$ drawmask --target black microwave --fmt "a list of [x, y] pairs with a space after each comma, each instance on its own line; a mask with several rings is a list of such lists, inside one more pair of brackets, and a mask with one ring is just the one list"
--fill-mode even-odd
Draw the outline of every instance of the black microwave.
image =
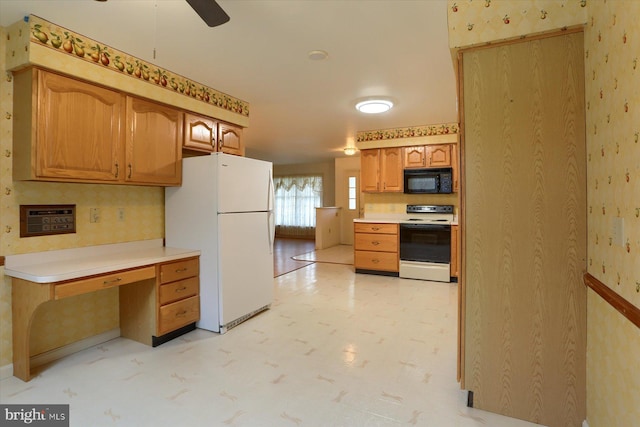
[[426, 194], [431, 193], [448, 194], [453, 192], [452, 168], [426, 168], [422, 169], [404, 169], [404, 194]]

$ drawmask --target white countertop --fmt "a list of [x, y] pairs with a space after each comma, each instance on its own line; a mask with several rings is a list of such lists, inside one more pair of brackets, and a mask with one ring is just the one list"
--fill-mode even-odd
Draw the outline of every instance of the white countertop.
[[174, 248], [162, 246], [162, 239], [140, 241], [76, 248], [6, 256], [5, 263], [5, 275], [38, 283], [50, 283], [138, 267], [200, 255], [200, 250]]
[[[411, 216], [407, 214], [371, 214], [363, 218], [358, 218], [354, 219], [354, 222], [369, 223], [400, 223], [407, 222]], [[449, 225], [458, 225], [458, 220], [455, 216], [454, 219]]]

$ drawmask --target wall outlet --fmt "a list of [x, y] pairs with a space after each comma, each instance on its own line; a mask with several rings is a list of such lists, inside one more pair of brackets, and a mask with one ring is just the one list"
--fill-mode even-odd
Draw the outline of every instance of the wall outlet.
[[90, 223], [99, 223], [100, 221], [100, 209], [98, 208], [90, 208]]
[[124, 221], [125, 217], [125, 212], [124, 208], [121, 207], [117, 209], [117, 217], [120, 222]]

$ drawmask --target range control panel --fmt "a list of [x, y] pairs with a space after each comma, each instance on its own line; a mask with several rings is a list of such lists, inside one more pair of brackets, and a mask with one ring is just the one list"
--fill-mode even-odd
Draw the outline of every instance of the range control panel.
[[20, 205], [20, 237], [25, 237], [49, 235], [76, 233], [76, 205]]

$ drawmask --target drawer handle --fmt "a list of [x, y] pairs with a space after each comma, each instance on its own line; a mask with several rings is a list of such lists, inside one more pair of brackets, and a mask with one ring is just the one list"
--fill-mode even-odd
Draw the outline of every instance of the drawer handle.
[[176, 269], [175, 272], [176, 273], [180, 273], [184, 272], [188, 270], [188, 268], [184, 268], [180, 269]]
[[176, 313], [176, 317], [184, 317], [186, 316], [188, 312], [187, 310], [184, 310], [181, 312]]
[[380, 242], [378, 241], [374, 241], [373, 240], [372, 245], [376, 246], [380, 244]]
[[377, 231], [381, 229], [378, 227], [372, 227], [373, 232], [374, 231]]
[[372, 261], [375, 265], [376, 264], [380, 262], [379, 259], [372, 259]]
[[115, 283], [122, 281], [122, 279], [121, 278], [117, 278], [112, 280], [107, 280], [103, 281], [103, 286], [107, 286], [112, 284]]
[[184, 286], [180, 288], [176, 288], [175, 291], [176, 292], [181, 292], [187, 290], [187, 288], [188, 287]]

